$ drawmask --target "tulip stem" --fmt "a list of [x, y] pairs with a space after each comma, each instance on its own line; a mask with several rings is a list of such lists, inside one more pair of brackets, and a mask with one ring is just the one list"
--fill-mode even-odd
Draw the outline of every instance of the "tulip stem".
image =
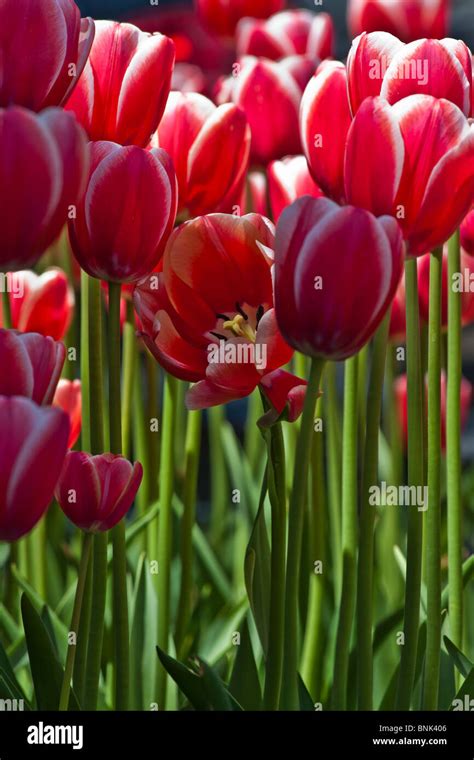
[[[408, 449], [408, 485], [418, 490], [424, 483], [424, 417], [421, 366], [420, 333], [417, 264], [416, 258], [408, 258], [405, 263], [406, 308], [407, 359]], [[418, 643], [422, 568], [423, 513], [416, 504], [408, 506], [408, 525], [404, 623], [404, 643], [402, 647], [397, 698], [397, 710], [410, 710], [415, 675]]]
[[337, 632], [332, 701], [334, 710], [345, 710], [347, 705], [347, 690], [350, 642], [356, 601], [356, 583], [357, 571], [356, 564], [357, 542], [357, 508], [358, 480], [357, 476], [358, 428], [358, 393], [357, 389], [358, 373], [358, 355], [346, 360], [345, 371], [342, 458], [342, 555], [343, 559], [342, 584]]
[[327, 433], [327, 463], [328, 483], [329, 525], [331, 549], [331, 562], [332, 566], [334, 602], [337, 606], [339, 601], [342, 587], [341, 521], [341, 447], [340, 432], [341, 424], [338, 401], [336, 367], [335, 362], [329, 362], [325, 374], [323, 402], [324, 422]]
[[68, 711], [71, 684], [71, 679], [73, 671], [77, 642], [82, 604], [87, 575], [88, 565], [93, 534], [88, 533], [84, 533], [82, 551], [72, 617], [69, 635], [74, 634], [74, 641], [69, 643], [67, 653], [64, 675], [61, 689], [59, 705], [59, 711]]
[[357, 664], [358, 710], [373, 710], [373, 660], [372, 639], [373, 617], [373, 580], [375, 507], [369, 502], [369, 489], [378, 482], [378, 449], [384, 378], [390, 317], [390, 309], [374, 337], [366, 411], [366, 431], [363, 462], [357, 579], [357, 645], [358, 659]]
[[427, 470], [429, 502], [425, 515], [426, 547], [427, 618], [429, 622], [427, 629], [426, 658], [424, 672], [423, 706], [425, 710], [436, 710], [438, 705], [441, 641], [441, 619], [440, 512], [441, 431], [441, 384], [440, 380], [441, 366], [441, 299], [442, 277], [442, 247], [431, 252], [430, 259], [428, 357], [428, 457]]
[[89, 390], [90, 416], [89, 430], [90, 442], [90, 449], [93, 454], [101, 454], [104, 450], [104, 418], [103, 361], [102, 318], [102, 295], [99, 281], [93, 278], [87, 277], [88, 305], [89, 309], [88, 318], [88, 349], [87, 353], [88, 367], [83, 377], [88, 378]]
[[2, 292], [2, 324], [5, 329], [12, 329], [12, 320], [11, 307], [8, 289], [6, 283]]
[[218, 547], [226, 523], [227, 485], [227, 478], [223, 447], [221, 443], [221, 433], [225, 418], [225, 410], [223, 406], [209, 408], [207, 417], [210, 455], [211, 503], [210, 540], [213, 547]]
[[180, 526], [181, 550], [181, 585], [176, 627], [175, 641], [178, 654], [181, 660], [185, 655], [185, 637], [192, 610], [193, 562], [193, 543], [192, 536], [194, 528], [201, 439], [202, 419], [202, 411], [189, 411], [188, 415], [185, 448], [185, 478], [183, 494], [183, 514]]
[[82, 410], [81, 419], [81, 449], [86, 452], [91, 452], [91, 425], [90, 402], [90, 380], [89, 376], [90, 368], [89, 301], [89, 278], [87, 274], [81, 270], [80, 309], [80, 323], [81, 327], [80, 336], [80, 365], [81, 387]]
[[135, 372], [135, 366], [136, 354], [135, 345], [136, 341], [135, 330], [135, 321], [133, 303], [129, 301], [127, 303], [127, 318], [123, 330], [123, 338], [124, 346], [123, 371], [124, 381], [122, 405], [122, 450], [125, 456], [129, 458], [130, 452], [132, 411], [133, 391]]
[[[159, 479], [160, 499], [160, 507], [158, 527], [158, 547], [157, 551], [158, 567], [157, 583], [158, 595], [158, 630], [157, 643], [160, 648], [167, 653], [169, 646], [170, 620], [170, 587], [172, 540], [172, 501], [174, 490], [174, 476], [175, 460], [174, 453], [177, 397], [177, 380], [167, 374], [165, 379]], [[157, 672], [157, 700], [160, 709], [164, 709], [165, 705], [167, 688], [167, 675], [165, 669], [160, 665]]]
[[92, 591], [90, 621], [89, 638], [84, 688], [83, 710], [97, 710], [97, 705], [102, 655], [102, 649], [104, 626], [104, 618], [106, 599], [107, 573], [107, 534], [102, 532], [94, 535], [92, 559]]
[[[448, 584], [449, 588], [449, 621], [451, 641], [462, 650], [463, 620], [462, 550], [462, 510], [461, 487], [461, 428], [460, 395], [462, 375], [461, 354], [461, 300], [462, 294], [453, 287], [453, 278], [461, 271], [459, 230], [450, 239], [448, 249], [448, 324], [447, 347], [447, 400], [446, 433], [447, 491]], [[458, 685], [460, 680], [457, 675]]]
[[[112, 529], [113, 559], [113, 614], [115, 638], [115, 710], [128, 710], [130, 669], [129, 658], [129, 636], [125, 524], [123, 520]], [[120, 316], [121, 284], [109, 282], [109, 314], [108, 337], [109, 377], [109, 415], [110, 447], [112, 454], [122, 454], [121, 404], [121, 353]]]
[[311, 366], [301, 422], [296, 448], [293, 481], [289, 509], [288, 542], [285, 599], [285, 653], [283, 679], [281, 695], [281, 709], [299, 710], [298, 672], [299, 664], [298, 629], [298, 615], [299, 581], [304, 518], [304, 504], [307, 491], [307, 480], [312, 437], [314, 426], [315, 408], [325, 361], [321, 359], [313, 359]]

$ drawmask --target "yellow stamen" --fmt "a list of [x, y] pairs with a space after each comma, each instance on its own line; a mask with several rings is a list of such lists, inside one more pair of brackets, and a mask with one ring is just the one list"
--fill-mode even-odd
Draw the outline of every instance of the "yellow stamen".
[[252, 328], [241, 314], [236, 314], [233, 319], [223, 323], [223, 329], [232, 331], [236, 337], [246, 337], [250, 342], [255, 343], [256, 339], [255, 331]]

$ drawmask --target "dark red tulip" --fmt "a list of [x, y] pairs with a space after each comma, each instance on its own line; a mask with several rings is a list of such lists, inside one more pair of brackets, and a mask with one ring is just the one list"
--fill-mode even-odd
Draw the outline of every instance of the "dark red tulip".
[[348, 13], [348, 22], [350, 34], [353, 38], [363, 32], [383, 31], [392, 33], [407, 42], [425, 37], [440, 38], [445, 36], [448, 30], [449, 0], [395, 0], [349, 0]]
[[82, 405], [81, 380], [67, 380], [69, 379], [60, 379], [53, 400], [53, 405], [58, 407], [68, 414], [70, 422], [70, 433], [68, 441], [68, 448], [72, 448], [78, 439], [81, 431], [82, 421]]
[[233, 212], [235, 204], [239, 204], [245, 181], [250, 149], [250, 130], [244, 112], [232, 103], [217, 107], [204, 96], [194, 93], [183, 94], [173, 91], [169, 98], [165, 113], [157, 133], [152, 143], [153, 147], [162, 147], [172, 158], [177, 175], [179, 192], [179, 213], [187, 212], [191, 217], [212, 212]]
[[380, 95], [385, 98], [392, 104], [413, 94], [426, 94], [449, 100], [458, 106], [466, 116], [470, 116], [471, 106], [472, 78], [472, 60], [470, 51], [463, 41], [448, 38], [443, 40], [429, 39], [419, 39], [405, 46], [399, 39], [385, 32], [374, 32], [370, 34], [364, 33], [354, 40], [347, 60], [349, 95], [353, 113], [357, 110], [365, 97]]
[[66, 516], [78, 527], [87, 532], [107, 531], [114, 527], [125, 515], [131, 507], [142, 480], [143, 470], [141, 464], [137, 462], [133, 464], [122, 456], [110, 454], [93, 455], [83, 452], [70, 451], [66, 456], [60, 478], [56, 488], [56, 498]]
[[48, 405], [52, 402], [65, 359], [65, 348], [63, 344], [52, 339], [36, 333], [20, 333], [13, 330], [0, 329], [0, 366], [4, 368], [0, 375], [0, 395], [7, 396], [25, 396], [31, 399], [39, 405]]
[[3, 0], [0, 4], [0, 57], [1, 65], [0, 88], [0, 108], [16, 104], [37, 111], [49, 107], [63, 104], [74, 88], [84, 68], [94, 37], [94, 22], [89, 18], [81, 19], [79, 9], [73, 0]]
[[83, 194], [88, 168], [87, 144], [85, 134], [72, 115], [56, 108], [47, 109], [38, 116], [29, 111], [15, 106], [0, 111], [0, 271], [14, 271], [31, 267], [58, 236]]
[[[193, 409], [209, 407], [247, 396], [260, 385], [279, 414], [283, 413], [288, 399], [281, 386], [290, 391], [286, 378], [274, 372], [289, 361], [293, 352], [283, 339], [277, 328], [273, 303], [272, 265], [273, 227], [264, 217], [254, 214], [241, 217], [219, 214], [214, 214], [187, 222], [173, 232], [165, 251], [162, 276], [153, 275], [136, 288], [134, 296], [136, 308], [143, 327], [142, 336], [145, 343], [161, 365], [175, 377], [196, 383], [187, 394], [187, 407]], [[302, 380], [295, 379], [296, 387], [301, 386]]]
[[323, 195], [322, 191], [313, 180], [309, 172], [306, 159], [302, 155], [293, 157], [287, 157], [280, 161], [271, 162], [267, 171], [270, 201], [273, 219], [277, 222], [283, 210], [297, 199], [305, 195], [316, 197]]
[[34, 332], [51, 337], [59, 341], [65, 337], [72, 320], [74, 305], [74, 292], [69, 283], [66, 275], [60, 268], [52, 268], [39, 275], [30, 270], [20, 271], [10, 275], [12, 284], [9, 295], [13, 328], [25, 333]]
[[468, 213], [461, 224], [460, 231], [461, 245], [465, 252], [470, 256], [474, 256], [474, 207]]
[[52, 500], [55, 487], [60, 474], [67, 448], [69, 429], [69, 423], [67, 415], [59, 409], [39, 406], [29, 399], [16, 396], [10, 397], [0, 395], [0, 540], [9, 541], [17, 540], [29, 532], [41, 518]]
[[74, 254], [82, 268], [93, 277], [116, 282], [136, 282], [154, 270], [160, 260], [164, 246], [175, 221], [177, 204], [177, 183], [171, 159], [164, 150], [147, 150], [133, 146], [123, 147], [111, 142], [90, 143], [91, 168], [84, 198], [77, 208], [77, 218], [69, 221], [69, 233]]
[[[461, 314], [462, 324], [466, 326], [474, 321], [474, 267], [471, 259], [465, 252], [461, 252], [461, 262], [460, 271], [456, 276], [456, 281], [453, 285], [461, 295]], [[427, 323], [429, 318], [429, 282], [430, 256], [425, 256], [420, 259], [418, 266], [418, 282], [420, 313], [421, 318]], [[443, 250], [442, 271], [442, 289], [441, 322], [443, 330], [447, 328], [448, 320], [448, 280], [447, 247]]]
[[357, 353], [373, 335], [392, 302], [401, 277], [403, 265], [403, 244], [401, 232], [396, 221], [390, 217], [375, 218], [372, 214], [362, 209], [349, 206], [340, 207], [328, 198], [312, 198], [307, 196], [298, 200], [283, 212], [277, 225], [275, 255], [275, 309], [280, 330], [289, 344], [304, 354], [334, 360], [345, 359]]
[[170, 89], [174, 58], [174, 43], [167, 37], [157, 33], [153, 35], [143, 32], [133, 25], [100, 20], [96, 25], [96, 33], [89, 60], [76, 88], [66, 107], [74, 112], [92, 140], [109, 140], [124, 145], [132, 144], [145, 147], [157, 128], [165, 108]]
[[232, 0], [232, 3], [227, 0], [195, 0], [196, 9], [199, 17], [210, 30], [223, 37], [231, 37], [234, 33], [237, 24], [243, 17], [266, 18], [282, 10], [286, 4], [286, 0]]
[[244, 18], [239, 22], [236, 33], [236, 40], [237, 52], [239, 56], [248, 55], [260, 56], [276, 60], [293, 55], [306, 55], [314, 59], [323, 59], [333, 55], [334, 39], [334, 28], [332, 17], [326, 13], [315, 14], [307, 10], [297, 9], [279, 13], [266, 20], [259, 20], [255, 18]]

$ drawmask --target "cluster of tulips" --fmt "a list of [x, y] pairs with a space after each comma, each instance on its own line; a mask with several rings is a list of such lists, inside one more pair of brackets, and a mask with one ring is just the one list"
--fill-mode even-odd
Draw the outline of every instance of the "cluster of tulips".
[[[196, 0], [194, 11], [172, 19], [155, 8], [134, 23], [82, 18], [73, 0], [3, 0], [0, 9], [0, 178], [0, 567], [0, 700], [19, 700], [30, 709], [202, 710], [447, 709], [474, 687], [474, 621], [467, 616], [474, 565], [465, 527], [473, 523], [472, 472], [462, 470], [461, 431], [469, 416], [471, 385], [462, 375], [461, 330], [474, 321], [474, 98], [472, 53], [464, 42], [447, 37], [448, 3], [442, 0], [350, 0], [348, 21], [353, 40], [346, 62], [334, 60], [334, 23], [329, 13], [286, 8], [285, 0]], [[399, 495], [373, 502], [374, 489]], [[202, 39], [210, 40], [207, 64]]]

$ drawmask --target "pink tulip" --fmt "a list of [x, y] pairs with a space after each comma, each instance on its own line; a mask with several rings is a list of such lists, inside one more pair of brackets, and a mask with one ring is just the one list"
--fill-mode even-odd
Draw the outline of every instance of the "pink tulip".
[[316, 185], [309, 172], [306, 160], [303, 155], [293, 157], [287, 157], [280, 161], [272, 162], [268, 167], [267, 171], [270, 201], [274, 221], [277, 222], [284, 209], [302, 196], [309, 195], [316, 198], [323, 195], [322, 190]]
[[0, 395], [0, 540], [9, 541], [17, 540], [30, 531], [42, 517], [52, 499], [55, 487], [60, 474], [67, 448], [69, 429], [68, 416], [60, 409], [40, 407], [30, 399], [18, 397], [7, 397]]
[[170, 96], [162, 122], [152, 142], [153, 147], [162, 147], [172, 158], [177, 176], [179, 191], [179, 213], [186, 211], [191, 216], [215, 212], [232, 212], [235, 205], [239, 203], [245, 181], [250, 149], [250, 130], [244, 112], [235, 105], [228, 104], [217, 107], [204, 96], [194, 93], [185, 94], [173, 92]]
[[158, 33], [151, 35], [141, 31], [131, 24], [121, 24], [110, 21], [98, 21], [96, 25], [96, 34], [89, 60], [76, 88], [66, 107], [74, 112], [77, 118], [87, 131], [91, 140], [109, 140], [125, 145], [133, 144], [144, 148], [159, 125], [169, 95], [174, 58], [174, 44], [170, 39]]
[[65, 358], [65, 346], [49, 337], [42, 336], [36, 333], [20, 333], [13, 330], [0, 329], [0, 367], [5, 368], [0, 375], [0, 395], [7, 396], [24, 396], [30, 398], [39, 405], [47, 405], [51, 404], [61, 373]]
[[460, 229], [461, 243], [462, 247], [467, 254], [474, 257], [474, 208], [472, 208], [465, 217], [461, 225]]
[[104, 454], [93, 456], [84, 452], [70, 451], [66, 456], [63, 469], [56, 490], [56, 498], [67, 517], [78, 527], [87, 532], [107, 531], [114, 527], [127, 513], [134, 500], [142, 479], [143, 471], [141, 464], [137, 462], [133, 464], [120, 455]]
[[348, 13], [348, 22], [350, 34], [353, 38], [363, 32], [383, 31], [392, 33], [407, 42], [425, 37], [440, 38], [446, 36], [448, 25], [449, 0], [349, 0]]
[[12, 288], [10, 289], [9, 296], [13, 327], [22, 332], [36, 332], [60, 341], [65, 337], [72, 320], [74, 305], [74, 292], [69, 283], [66, 275], [60, 268], [52, 268], [39, 275], [29, 270], [20, 271], [11, 275]]
[[71, 0], [5, 0], [0, 3], [0, 57], [1, 65], [0, 88], [0, 108], [14, 104], [38, 111], [50, 106], [62, 105], [73, 90], [84, 68], [94, 37], [94, 22], [89, 18], [81, 19], [79, 7]]
[[210, 30], [224, 37], [231, 37], [234, 33], [236, 26], [240, 19], [250, 16], [257, 18], [266, 18], [283, 9], [286, 4], [286, 0], [231, 0], [194, 0], [198, 16]]
[[287, 56], [298, 55], [306, 55], [315, 59], [323, 59], [333, 55], [334, 39], [334, 28], [332, 18], [328, 13], [315, 14], [309, 11], [298, 9], [279, 13], [266, 20], [259, 20], [255, 18], [244, 18], [239, 22], [236, 33], [236, 40], [237, 52], [239, 56], [248, 55], [261, 56], [274, 60], [278, 60]]
[[78, 439], [81, 431], [82, 421], [82, 404], [81, 381], [77, 380], [60, 379], [53, 400], [53, 405], [60, 408], [67, 413], [70, 421], [70, 432], [68, 442], [68, 448], [72, 448]]
[[342, 208], [327, 198], [304, 197], [294, 203], [283, 212], [277, 225], [275, 253], [275, 309], [279, 329], [288, 343], [306, 355], [334, 360], [342, 360], [354, 355], [370, 340], [391, 304], [401, 277], [403, 265], [403, 243], [398, 223], [391, 217], [376, 218], [365, 210], [348, 206]]

